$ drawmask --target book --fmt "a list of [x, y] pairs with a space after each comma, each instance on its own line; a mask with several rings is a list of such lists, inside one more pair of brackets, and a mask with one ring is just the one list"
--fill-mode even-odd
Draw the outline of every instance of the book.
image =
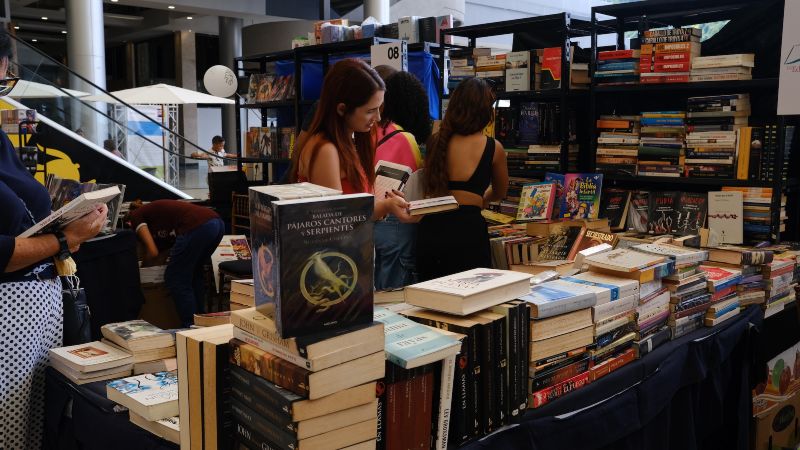
[[75, 371], [83, 373], [88, 373], [132, 364], [133, 358], [131, 354], [117, 348], [101, 342], [94, 341], [89, 343], [57, 348], [49, 349], [49, 355], [51, 360], [56, 361]]
[[385, 350], [387, 359], [393, 363], [405, 369], [411, 369], [442, 360], [449, 356], [454, 356], [461, 351], [461, 342], [454, 337], [438, 330], [415, 322], [401, 315], [384, 308], [375, 307], [374, 319], [384, 324], [385, 336]]
[[650, 192], [640, 191], [636, 191], [631, 194], [628, 220], [627, 221], [627, 228], [637, 232], [644, 233], [648, 232], [650, 196]]
[[[278, 333], [284, 338], [317, 333], [329, 328], [372, 322], [373, 290], [373, 252], [371, 247], [373, 223], [371, 219], [374, 203], [373, 195], [357, 194], [277, 200], [280, 190], [268, 190], [271, 186], [250, 189], [250, 219], [254, 254], [254, 272], [257, 308], [269, 314], [273, 309]], [[289, 191], [292, 185], [279, 186]]]
[[551, 229], [551, 233], [540, 247], [539, 254], [539, 260], [568, 260], [572, 250], [582, 233], [585, 233], [585, 228], [581, 226], [571, 226], [566, 223], [562, 223]]
[[589, 325], [577, 330], [565, 333], [531, 343], [530, 350], [530, 356], [531, 360], [539, 360], [563, 353], [574, 349], [591, 345], [594, 341], [594, 328], [590, 323]]
[[133, 364], [133, 375], [139, 375], [143, 374], [177, 370], [177, 359], [174, 357], [168, 358], [150, 361], [146, 361]]
[[577, 219], [594, 218], [599, 218], [599, 210], [603, 176], [602, 174], [577, 173], [569, 173], [564, 176], [564, 180], [563, 184], [564, 190], [563, 196], [560, 197], [561, 204], [560, 211], [562, 217]]
[[555, 280], [532, 286], [527, 294], [519, 296], [519, 300], [526, 302], [529, 306], [532, 319], [541, 319], [593, 306], [597, 303], [597, 293], [590, 287], [575, 283], [566, 283], [559, 280]]
[[709, 255], [709, 261], [731, 264], [736, 266], [743, 265], [761, 265], [770, 263], [774, 260], [774, 255], [773, 251], [727, 245], [724, 245], [708, 249]]
[[709, 231], [717, 236], [717, 242], [724, 244], [741, 244], [743, 241], [743, 197], [741, 192], [737, 191], [712, 191], [708, 193], [708, 225]]
[[697, 56], [692, 59], [692, 69], [720, 68], [721, 67], [754, 67], [754, 63], [755, 55], [751, 53], [747, 54], [736, 54], [707, 56]]
[[512, 300], [528, 292], [530, 275], [518, 272], [501, 270], [479, 268], [407, 286], [405, 290], [405, 299], [407, 303], [417, 306], [457, 315], [465, 315]]
[[530, 331], [530, 342], [540, 341], [584, 328], [593, 324], [591, 308], [583, 308], [567, 313], [545, 318], [531, 320], [529, 325]]
[[523, 221], [545, 219], [551, 219], [556, 190], [554, 184], [545, 182], [527, 184], [522, 187], [519, 204], [516, 217], [516, 221]]
[[578, 253], [589, 248], [605, 244], [610, 246], [609, 250], [617, 244], [618, 240], [618, 236], [613, 233], [606, 233], [594, 230], [586, 230], [584, 229], [572, 247], [566, 259], [570, 259], [575, 260]]
[[145, 374], [113, 381], [106, 385], [107, 398], [123, 406], [145, 418], [152, 421], [178, 416], [178, 382], [177, 371], [171, 372], [160, 372], [152, 374]]
[[630, 296], [639, 294], [639, 283], [634, 280], [591, 272], [583, 272], [582, 273], [566, 277], [562, 280], [571, 282], [597, 286], [605, 288], [610, 291], [610, 297], [609, 301], [613, 301]]
[[107, 324], [102, 326], [100, 331], [104, 337], [118, 346], [134, 353], [144, 350], [165, 347], [174, 346], [175, 340], [173, 332], [163, 330], [143, 320], [133, 320], [131, 321]]
[[674, 233], [677, 229], [677, 219], [678, 213], [677, 208], [678, 192], [670, 191], [656, 191], [650, 193], [649, 197], [648, 220], [648, 232], [652, 234], [667, 234]]
[[198, 314], [194, 314], [194, 325], [198, 327], [210, 327], [230, 323], [230, 311], [223, 311], [219, 312]]
[[409, 201], [409, 207], [408, 211], [411, 216], [416, 216], [449, 211], [457, 209], [459, 205], [456, 199], [452, 196], [443, 196], [441, 197], [429, 198], [418, 200]]
[[698, 250], [685, 247], [666, 244], [661, 244], [653, 243], [651, 244], [641, 244], [633, 246], [633, 249], [640, 252], [669, 257], [671, 259], [675, 261], [676, 265], [699, 263], [708, 259], [708, 252], [704, 250]]
[[698, 234], [705, 225], [707, 213], [707, 195], [702, 193], [688, 192], [681, 192], [677, 203], [676, 234], [683, 236], [686, 235]]
[[393, 190], [402, 192], [405, 185], [409, 179], [412, 172], [410, 168], [404, 165], [382, 160], [379, 160], [375, 166], [375, 171], [374, 194], [379, 198], [383, 198], [386, 193]]
[[586, 263], [591, 266], [604, 268], [624, 273], [627, 272], [634, 272], [665, 261], [664, 257], [634, 251], [627, 249], [617, 249], [612, 251], [590, 256], [586, 259]]
[[541, 59], [541, 80], [540, 87], [542, 90], [549, 89], [556, 89], [560, 88], [562, 75], [562, 47], [552, 47], [550, 48], [544, 48]]
[[50, 365], [59, 372], [77, 385], [81, 385], [95, 382], [121, 378], [131, 375], [133, 364], [128, 363], [124, 365], [90, 372], [82, 372], [68, 366], [59, 360], [51, 358]]
[[151, 421], [133, 411], [129, 411], [129, 418], [132, 423], [149, 432], [161, 438], [176, 444], [180, 444], [180, 426], [179, 417], [177, 416], [170, 417], [154, 421]]
[[589, 371], [577, 375], [556, 385], [531, 393], [529, 402], [532, 408], [538, 408], [559, 398], [573, 391], [581, 388], [589, 383]]
[[384, 348], [383, 340], [384, 328], [380, 323], [374, 322], [369, 324], [340, 328], [305, 337], [289, 338], [281, 338], [273, 316], [261, 314], [255, 307], [231, 312], [231, 323], [235, 326], [234, 333], [235, 337], [298, 366], [314, 372], [332, 367], [359, 357], [367, 356]]
[[601, 200], [600, 211], [608, 220], [612, 231], [621, 231], [625, 229], [626, 220], [627, 221], [631, 195], [631, 191], [616, 189], [608, 189], [601, 195]]
[[20, 234], [18, 237], [23, 238], [62, 229], [67, 225], [93, 211], [99, 203], [106, 203], [112, 200], [120, 194], [120, 190], [118, 186], [112, 186], [107, 188], [84, 193], [55, 211]]

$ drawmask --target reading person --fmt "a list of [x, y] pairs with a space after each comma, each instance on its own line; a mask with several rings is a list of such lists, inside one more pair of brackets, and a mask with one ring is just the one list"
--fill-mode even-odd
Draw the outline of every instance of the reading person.
[[459, 209], [426, 216], [420, 222], [417, 240], [417, 265], [420, 282], [479, 267], [491, 267], [491, 255], [487, 225], [481, 214], [482, 209], [490, 202], [505, 198], [508, 186], [508, 174], [505, 154], [502, 144], [483, 134], [484, 129], [493, 119], [493, 108], [494, 96], [489, 86], [484, 80], [473, 78], [461, 82], [451, 96], [446, 114], [438, 132], [428, 141], [423, 180], [426, 197], [453, 195], [459, 204]]
[[[48, 349], [62, 346], [62, 322], [63, 314], [61, 285], [53, 264], [53, 257], [65, 259], [85, 241], [95, 236], [105, 224], [108, 208], [103, 204], [83, 217], [71, 223], [59, 232], [24, 238], [15, 237], [50, 214], [51, 202], [48, 192], [24, 167], [5, 133], [0, 130], [0, 269], [0, 399], [0, 449], [37, 449], [41, 447], [43, 429], [45, 380], [44, 371], [48, 363]], [[6, 79], [11, 51], [10, 38], [0, 29], [0, 78]]]
[[170, 257], [165, 273], [165, 284], [173, 299], [183, 327], [190, 327], [193, 322], [193, 315], [204, 311], [204, 282], [202, 267], [220, 243], [225, 231], [224, 223], [217, 213], [207, 208], [176, 200], [157, 200], [144, 205], [139, 201], [131, 203], [130, 220], [138, 238], [145, 247], [147, 257], [143, 263], [149, 263], [159, 255], [159, 251], [170, 249]]
[[[371, 131], [380, 120], [380, 108], [384, 99], [385, 84], [374, 70], [365, 62], [355, 59], [344, 59], [334, 65], [324, 78], [319, 105], [309, 128], [306, 140], [298, 140], [297, 151], [293, 152], [290, 179], [294, 182], [306, 181], [334, 189], [341, 190], [345, 193], [373, 193], [375, 152]], [[407, 210], [408, 204], [399, 193], [388, 193], [386, 198], [376, 198], [373, 218], [382, 218], [391, 212], [402, 221], [413, 221]]]

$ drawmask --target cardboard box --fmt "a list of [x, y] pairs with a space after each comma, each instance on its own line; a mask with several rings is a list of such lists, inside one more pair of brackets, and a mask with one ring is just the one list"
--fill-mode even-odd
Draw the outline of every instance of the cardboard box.
[[151, 284], [142, 284], [142, 290], [145, 300], [139, 314], [139, 319], [145, 320], [150, 323], [162, 329], [168, 329], [181, 328], [182, 324], [179, 318], [174, 302], [169, 293], [166, 287], [163, 283], [153, 283]]
[[800, 441], [796, 424], [798, 420], [798, 411], [800, 411], [800, 393], [796, 392], [786, 399], [774, 405], [769, 409], [754, 417], [754, 443], [751, 448], [755, 450], [773, 450], [796, 449]]

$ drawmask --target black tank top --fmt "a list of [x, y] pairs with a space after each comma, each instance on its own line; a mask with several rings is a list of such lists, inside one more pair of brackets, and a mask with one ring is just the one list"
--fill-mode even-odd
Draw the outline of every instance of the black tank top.
[[487, 137], [486, 144], [483, 153], [479, 162], [473, 173], [469, 179], [465, 181], [448, 181], [448, 190], [458, 190], [470, 192], [482, 196], [490, 185], [492, 172], [492, 164], [495, 147], [495, 142], [493, 138]]

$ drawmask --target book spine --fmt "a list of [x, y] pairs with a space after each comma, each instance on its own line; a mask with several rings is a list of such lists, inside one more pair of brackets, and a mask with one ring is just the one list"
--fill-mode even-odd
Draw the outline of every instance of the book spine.
[[562, 397], [570, 392], [581, 388], [589, 382], [589, 372], [586, 371], [559, 384], [531, 393], [529, 402], [530, 402], [532, 408], [537, 408], [553, 401], [558, 398]]
[[590, 381], [593, 382], [627, 364], [636, 359], [636, 355], [635, 350], [631, 348], [625, 351], [621, 354], [601, 363], [590, 369]]
[[267, 441], [285, 449], [293, 449], [298, 448], [298, 441], [295, 434], [289, 434], [262, 417], [233, 398], [231, 404], [231, 411], [235, 419], [238, 423], [263, 436]]
[[522, 379], [520, 377], [521, 372], [519, 368], [523, 364], [520, 351], [521, 347], [520, 324], [520, 308], [516, 306], [509, 309], [508, 322], [507, 321], [508, 333], [508, 343], [507, 348], [508, 356], [508, 360], [509, 396], [508, 414], [510, 421], [520, 413], [519, 406], [522, 401], [520, 396]]
[[482, 407], [479, 411], [482, 419], [482, 428], [484, 433], [488, 433], [494, 430], [499, 424], [496, 419], [497, 408], [496, 389], [497, 380], [495, 378], [495, 337], [492, 323], [481, 325], [480, 348], [481, 371], [480, 374], [480, 391], [483, 401]]
[[307, 398], [310, 392], [309, 377], [310, 372], [263, 351], [254, 346], [245, 343], [237, 339], [231, 339], [231, 363], [253, 373], [257, 371], [259, 376], [264, 379], [299, 395]]
[[634, 58], [638, 57], [636, 50], [618, 50], [614, 51], [609, 51], [599, 52], [598, 57], [599, 60], [606, 60], [619, 59]]
[[589, 369], [589, 359], [588, 358], [574, 362], [564, 367], [538, 374], [534, 377], [530, 379], [529, 388], [529, 392], [535, 392], [555, 385], [571, 378]]
[[229, 373], [232, 392], [234, 389], [253, 397], [257, 402], [274, 411], [279, 411], [283, 413], [288, 421], [292, 422], [293, 401], [284, 394], [294, 395], [287, 392], [278, 386], [263, 379], [237, 366], [232, 366]]
[[699, 46], [699, 44], [692, 42], [679, 42], [677, 43], [658, 43], [654, 44], [655, 52], [659, 53], [676, 52], [691, 52], [695, 46]]
[[520, 319], [521, 341], [521, 346], [519, 350], [522, 356], [523, 363], [520, 369], [520, 394], [524, 401], [520, 405], [520, 412], [524, 411], [529, 405], [528, 389], [527, 385], [524, 381], [527, 377], [528, 368], [531, 364], [530, 353], [530, 331], [531, 311], [527, 303], [521, 302], [519, 306], [521, 309]]
[[668, 36], [646, 37], [642, 38], [641, 43], [644, 44], [675, 43], [684, 42], [699, 42], [699, 40], [696, 36], [682, 35], [677, 35], [673, 36]]
[[291, 418], [280, 410], [271, 407], [268, 403], [259, 401], [261, 399], [255, 397], [252, 392], [235, 384], [231, 389], [231, 397], [245, 406], [251, 409], [260, 416], [269, 421], [277, 428], [290, 433], [297, 433], [296, 423], [293, 422]]
[[238, 339], [248, 344], [255, 346], [264, 351], [276, 356], [297, 366], [312, 371], [314, 370], [313, 362], [289, 351], [286, 347], [277, 345], [273, 341], [262, 338], [236, 325], [233, 329], [233, 334], [234, 338]]
[[660, 62], [656, 61], [654, 67], [654, 72], [686, 72], [690, 71], [691, 67], [691, 63], [687, 62], [678, 62], [668, 61]]
[[448, 438], [454, 389], [455, 371], [458, 355], [452, 355], [445, 358], [442, 362], [442, 366], [441, 375], [439, 381], [439, 405], [438, 414], [436, 419], [435, 450], [447, 450], [448, 442]]
[[245, 445], [248, 448], [263, 450], [282, 450], [281, 448], [275, 445], [249, 427], [246, 426], [240, 423], [236, 423], [233, 428], [235, 436], [240, 443]]
[[507, 424], [510, 416], [509, 406], [510, 404], [509, 389], [510, 387], [508, 371], [509, 363], [509, 354], [507, 336], [508, 330], [505, 318], [494, 321], [495, 348], [497, 352], [496, 359], [495, 370], [497, 409], [498, 413], [495, 416], [500, 420], [496, 424], [497, 427]]

